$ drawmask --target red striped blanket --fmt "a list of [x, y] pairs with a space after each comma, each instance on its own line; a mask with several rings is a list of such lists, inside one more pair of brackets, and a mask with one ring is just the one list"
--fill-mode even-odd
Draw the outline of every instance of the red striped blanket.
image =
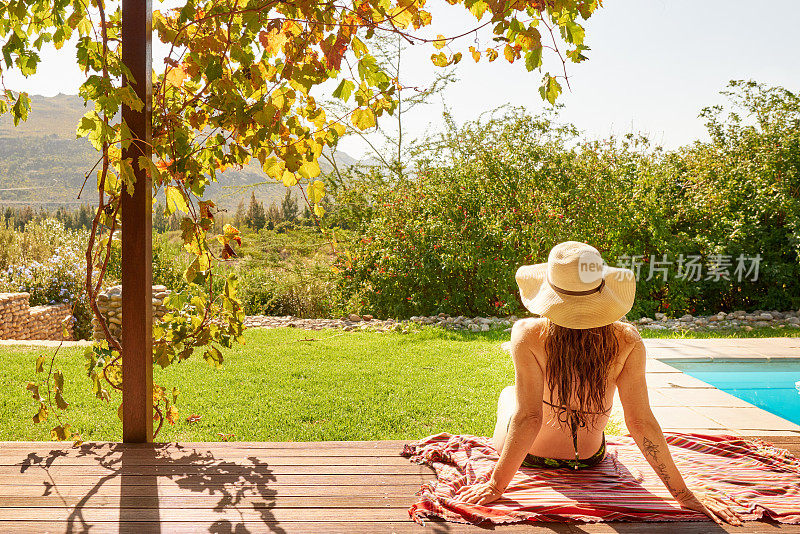
[[[520, 468], [502, 498], [488, 505], [466, 504], [452, 499], [454, 493], [463, 486], [487, 479], [499, 457], [488, 438], [443, 433], [406, 445], [402, 454], [414, 462], [428, 464], [436, 469], [437, 480], [423, 485], [418, 493], [419, 499], [409, 510], [410, 517], [421, 524], [426, 517], [436, 516], [449, 521], [498, 524], [522, 521], [586, 522], [609, 521], [694, 521], [707, 519], [705, 515], [679, 508], [630, 437], [609, 436], [607, 442], [607, 457], [594, 468], [578, 471], [563, 469]], [[675, 462], [690, 487], [713, 489], [730, 498], [736, 505], [734, 509], [747, 521], [767, 517], [783, 523], [800, 523], [800, 461], [786, 451], [759, 441], [745, 440], [730, 436], [667, 433], [666, 438]]]

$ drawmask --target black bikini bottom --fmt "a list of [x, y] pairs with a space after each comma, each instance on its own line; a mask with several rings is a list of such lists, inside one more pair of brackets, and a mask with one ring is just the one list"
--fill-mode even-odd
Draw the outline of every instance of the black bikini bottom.
[[[559, 459], [542, 457], [530, 454], [527, 454], [521, 465], [530, 468], [569, 468], [574, 470], [590, 468], [596, 465], [604, 459], [606, 450], [606, 446], [605, 433], [603, 432], [601, 445], [597, 452], [588, 458], [584, 459]], [[507, 426], [507, 432], [510, 426], [510, 417]], [[573, 434], [574, 442], [577, 442], [577, 437]]]
[[560, 459], [540, 457], [528, 453], [522, 463], [522, 467], [537, 468], [569, 468], [574, 470], [590, 468], [596, 465], [604, 459], [606, 450], [605, 434], [603, 437], [601, 445], [597, 452], [590, 457], [585, 459]]

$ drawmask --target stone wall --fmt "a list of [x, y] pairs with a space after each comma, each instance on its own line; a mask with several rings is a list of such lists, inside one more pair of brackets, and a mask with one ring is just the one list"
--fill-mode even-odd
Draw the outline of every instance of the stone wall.
[[71, 308], [70, 304], [64, 304], [30, 307], [29, 303], [30, 293], [0, 293], [0, 339], [25, 340], [73, 340], [71, 321], [67, 327], [69, 335], [64, 338], [64, 320], [71, 316]]
[[[107, 321], [111, 334], [118, 339], [121, 339], [122, 302], [122, 286], [118, 285], [109, 288], [99, 294], [97, 300], [100, 311]], [[152, 300], [154, 319], [159, 319], [165, 314], [166, 308], [164, 305], [164, 299], [171, 293], [164, 285], [157, 285], [152, 288], [153, 293]], [[93, 339], [105, 339], [102, 329], [94, 316], [93, 319]]]

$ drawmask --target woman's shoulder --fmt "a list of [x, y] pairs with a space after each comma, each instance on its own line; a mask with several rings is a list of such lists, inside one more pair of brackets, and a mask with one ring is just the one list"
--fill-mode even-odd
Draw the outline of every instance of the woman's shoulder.
[[522, 336], [528, 336], [541, 333], [545, 328], [547, 323], [547, 319], [542, 317], [528, 317], [516, 320], [512, 328], [512, 334], [515, 333]]
[[620, 321], [615, 321], [614, 325], [616, 329], [619, 341], [627, 345], [632, 345], [641, 340], [641, 336], [637, 328], [632, 324]]
[[517, 346], [524, 345], [535, 348], [536, 346], [540, 345], [547, 322], [545, 318], [539, 318], [530, 317], [519, 319], [514, 322], [511, 331], [511, 340], [501, 345], [504, 350], [511, 352], [512, 346], [517, 345]]
[[618, 363], [623, 366], [636, 345], [641, 342], [642, 338], [637, 328], [631, 324], [618, 321], [614, 323], [619, 347], [618, 353], [619, 355]]

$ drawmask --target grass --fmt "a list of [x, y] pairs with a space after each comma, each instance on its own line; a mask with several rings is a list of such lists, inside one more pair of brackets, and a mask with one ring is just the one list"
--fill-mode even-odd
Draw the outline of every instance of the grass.
[[[198, 358], [155, 372], [154, 383], [179, 387], [181, 418], [175, 426], [166, 425], [158, 437], [159, 441], [220, 441], [220, 434], [233, 434], [233, 440], [266, 440], [270, 441], [416, 439], [439, 432], [491, 435], [495, 421], [496, 401], [501, 389], [513, 382], [513, 368], [509, 358], [498, 346], [508, 336], [501, 333], [465, 334], [428, 328], [414, 334], [344, 333], [333, 330], [313, 332], [292, 329], [252, 330], [245, 332], [246, 344], [225, 352], [225, 365], [217, 371]], [[50, 424], [33, 425], [34, 404], [23, 387], [34, 376], [34, 358], [48, 349], [13, 346], [0, 348], [0, 357], [5, 363], [0, 382], [0, 440], [48, 440]], [[94, 398], [84, 373], [82, 349], [70, 348], [59, 353], [57, 363], [65, 374], [70, 423], [82, 432], [84, 440], [120, 440], [121, 425], [117, 417], [118, 395], [110, 405]], [[185, 419], [192, 414], [202, 415], [197, 423], [188, 423]]]
[[[225, 364], [217, 371], [198, 358], [155, 371], [154, 383], [179, 388], [180, 419], [174, 426], [166, 424], [158, 441], [220, 441], [222, 435], [232, 434], [231, 440], [282, 441], [416, 439], [439, 432], [491, 435], [495, 420], [496, 400], [503, 387], [513, 383], [513, 365], [499, 344], [509, 338], [505, 332], [467, 333], [428, 327], [410, 334], [279, 329], [253, 329], [245, 332], [245, 344], [225, 352]], [[34, 361], [39, 354], [51, 354], [51, 349], [17, 346], [2, 346], [0, 352], [5, 367], [0, 378], [0, 440], [48, 440], [51, 423], [33, 425], [34, 405], [24, 388], [34, 377]], [[94, 399], [84, 372], [82, 348], [67, 348], [60, 351], [56, 363], [64, 371], [69, 423], [80, 431], [85, 440], [120, 440], [122, 426], [116, 415], [119, 395], [110, 404]], [[797, 330], [761, 328], [748, 332], [687, 332], [643, 331], [644, 337], [762, 337], [793, 333]], [[195, 414], [202, 416], [198, 422], [188, 423], [187, 416]], [[613, 421], [606, 432], [613, 433], [620, 427]]]
[[800, 337], [800, 329], [792, 328], [756, 327], [752, 331], [747, 331], [729, 328], [706, 331], [695, 331], [681, 330], [677, 331], [665, 330], [650, 330], [646, 329], [640, 330], [641, 337], [646, 338], [673, 339], [700, 339], [723, 338], [759, 338], [782, 337]]

